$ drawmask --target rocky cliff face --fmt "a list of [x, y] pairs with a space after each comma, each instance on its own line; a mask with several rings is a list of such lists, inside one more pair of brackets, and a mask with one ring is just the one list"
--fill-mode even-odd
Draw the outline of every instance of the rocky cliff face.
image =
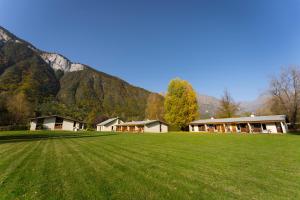
[[3, 41], [7, 41], [12, 40], [12, 37], [8, 34], [7, 33], [2, 27], [2, 30], [0, 26], [0, 40]]
[[86, 67], [85, 65], [78, 63], [72, 63], [70, 60], [63, 56], [59, 54], [55, 53], [44, 52], [38, 49], [31, 44], [21, 39], [19, 39], [14, 35], [7, 30], [0, 26], [0, 42], [3, 43], [9, 42], [22, 43], [27, 45], [27, 47], [34, 51], [36, 51], [44, 61], [48, 64], [55, 70], [60, 70], [64, 72], [68, 72], [79, 71], [85, 69]]
[[73, 63], [63, 56], [55, 53], [48, 53], [44, 52], [39, 54], [41, 55], [41, 56], [44, 60], [47, 63], [55, 70], [60, 70], [64, 72], [68, 72], [79, 71], [85, 69], [86, 67], [85, 65], [78, 63]]

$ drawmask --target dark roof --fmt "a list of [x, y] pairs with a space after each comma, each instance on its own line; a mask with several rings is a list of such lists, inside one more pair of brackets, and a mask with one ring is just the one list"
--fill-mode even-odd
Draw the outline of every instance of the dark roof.
[[243, 123], [250, 122], [273, 122], [284, 121], [286, 120], [286, 116], [284, 115], [272, 115], [270, 116], [260, 116], [246, 117], [230, 118], [212, 119], [197, 120], [190, 123], [191, 124], [206, 124], [228, 123], [238, 123], [245, 122]]
[[44, 118], [48, 118], [57, 117], [62, 118], [68, 120], [75, 121], [76, 122], [85, 123], [85, 122], [78, 120], [68, 117], [65, 117], [57, 115], [49, 115], [47, 116], [41, 116], [33, 118], [30, 118], [30, 120], [40, 119]]
[[146, 120], [144, 121], [135, 121], [122, 123], [117, 125], [118, 126], [131, 126], [146, 125], [151, 124], [155, 122], [158, 122], [168, 125], [167, 123], [159, 120]]
[[114, 121], [115, 120], [120, 119], [117, 117], [115, 118], [111, 118], [104, 121], [96, 125], [99, 126], [104, 126]]

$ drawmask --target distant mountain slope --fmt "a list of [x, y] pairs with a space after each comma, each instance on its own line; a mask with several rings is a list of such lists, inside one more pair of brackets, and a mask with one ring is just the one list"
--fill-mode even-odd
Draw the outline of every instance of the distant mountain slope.
[[0, 26], [0, 99], [5, 108], [5, 99], [9, 96], [21, 91], [26, 93], [29, 100], [33, 100], [37, 104], [34, 109], [41, 114], [63, 114], [83, 119], [87, 119], [91, 116], [96, 115], [119, 116], [125, 119], [144, 119], [144, 114], [148, 96], [151, 92], [141, 88], [133, 86], [126, 82], [116, 77], [97, 71], [90, 67], [79, 63], [73, 63], [65, 57], [59, 54], [42, 51], [38, 49], [31, 44], [17, 37], [5, 29]]
[[[198, 102], [200, 106], [200, 117], [203, 118], [209, 118], [215, 115], [219, 105], [220, 101], [218, 98], [202, 94], [198, 94]], [[270, 97], [266, 94], [262, 94], [264, 95], [261, 95], [256, 99], [252, 101], [245, 101], [239, 102], [240, 104], [240, 115], [244, 112], [248, 112], [259, 113], [263, 107], [265, 107]]]
[[213, 116], [215, 116], [215, 114], [219, 105], [219, 99], [218, 99], [214, 97], [202, 94], [198, 94], [197, 97], [198, 103], [200, 106], [200, 117], [203, 118], [209, 118]]
[[259, 109], [260, 109], [265, 106], [265, 105], [268, 101], [270, 98], [270, 96], [266, 94], [263, 94], [259, 96], [254, 100], [252, 101], [247, 101], [241, 102], [241, 109], [247, 112], [255, 112]]
[[26, 92], [31, 101], [35, 102], [45, 97], [50, 95], [54, 95], [58, 92], [59, 88], [59, 82], [56, 77], [54, 72], [50, 66], [41, 59], [39, 55], [35, 52], [29, 48], [25, 45], [27, 44], [10, 41], [0, 45], [0, 93], [20, 92], [21, 91]]

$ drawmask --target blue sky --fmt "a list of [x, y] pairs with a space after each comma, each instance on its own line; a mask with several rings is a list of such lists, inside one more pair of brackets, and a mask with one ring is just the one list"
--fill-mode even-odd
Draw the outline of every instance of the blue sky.
[[237, 101], [252, 100], [267, 89], [269, 80], [272, 75], [278, 74], [281, 68], [293, 64], [300, 64], [300, 0], [222, 0], [172, 1], [154, 0], [150, 1], [136, 0], [81, 1], [53, 0], [49, 1], [33, 0], [0, 0], [0, 25], [39, 48], [46, 51], [57, 52], [64, 55], [73, 61], [87, 64], [99, 70], [119, 77], [134, 85], [153, 91], [159, 92], [166, 91], [168, 83], [172, 78], [178, 77], [188, 80], [199, 93], [220, 97], [225, 87], [229, 90]]

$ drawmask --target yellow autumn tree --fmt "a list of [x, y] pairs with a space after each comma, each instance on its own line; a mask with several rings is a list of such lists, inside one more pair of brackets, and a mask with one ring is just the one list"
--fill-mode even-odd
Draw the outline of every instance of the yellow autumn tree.
[[147, 100], [147, 104], [145, 112], [145, 117], [148, 119], [153, 119], [164, 120], [164, 98], [162, 95], [154, 93], [151, 93], [148, 98]]
[[199, 117], [199, 107], [197, 101], [197, 97], [196, 93], [190, 83], [184, 80], [177, 78], [170, 81], [165, 99], [164, 107], [165, 113], [165, 118], [167, 122], [173, 126], [180, 128], [182, 130], [186, 129], [189, 123]]

